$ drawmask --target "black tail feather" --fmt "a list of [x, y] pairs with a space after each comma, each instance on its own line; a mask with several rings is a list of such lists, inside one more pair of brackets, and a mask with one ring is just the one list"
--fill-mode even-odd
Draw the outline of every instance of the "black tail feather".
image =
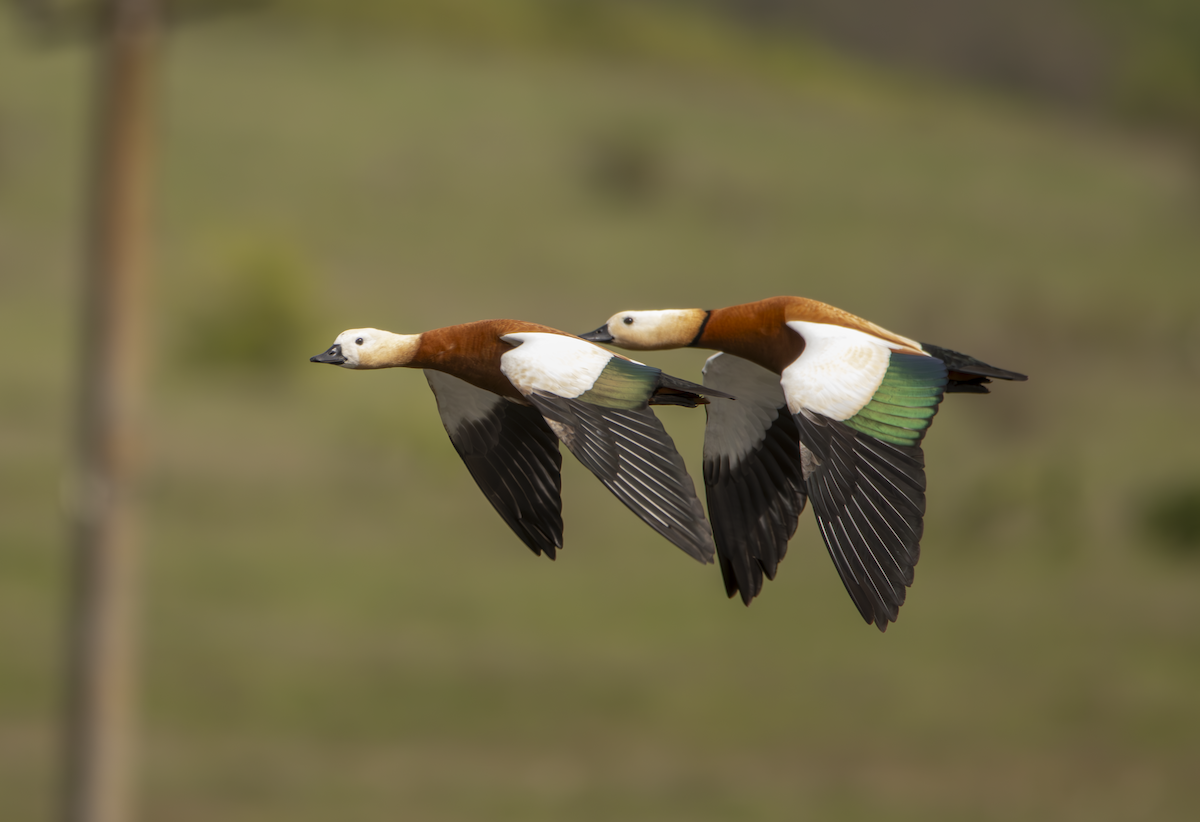
[[649, 405], [676, 405], [691, 407], [708, 404], [707, 396], [730, 399], [735, 399], [731, 394], [674, 377], [664, 372], [660, 375], [658, 388], [649, 400]]
[[945, 389], [945, 393], [964, 393], [987, 394], [991, 391], [984, 385], [991, 382], [988, 378], [978, 378], [964, 381], [950, 379]]
[[[1019, 373], [998, 368], [965, 354], [930, 344], [921, 343], [922, 349], [932, 356], [943, 361], [949, 371], [977, 377], [988, 377], [1013, 381], [1026, 381], [1028, 376]], [[983, 384], [990, 381], [986, 379], [980, 380], [972, 379], [956, 381], [952, 372], [950, 386], [947, 387], [947, 393], [988, 393], [986, 389], [980, 391], [975, 388], [955, 389], [954, 384], [969, 385], [981, 388]]]

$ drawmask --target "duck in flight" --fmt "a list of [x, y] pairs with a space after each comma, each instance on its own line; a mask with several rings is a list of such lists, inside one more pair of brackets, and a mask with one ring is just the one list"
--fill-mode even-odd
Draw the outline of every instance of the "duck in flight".
[[764, 577], [773, 579], [807, 499], [811, 500], [820, 533], [846, 589], [865, 621], [883, 630], [896, 619], [914, 575], [923, 528], [926, 483], [921, 442], [945, 393], [987, 393], [991, 379], [1027, 380], [1025, 375], [993, 367], [970, 356], [906, 338], [831, 305], [800, 297], [777, 297], [715, 310], [694, 309], [620, 312], [582, 339], [638, 350], [696, 347], [721, 352], [709, 358], [703, 370], [705, 387], [735, 394], [738, 402], [709, 405], [704, 448], [704, 477], [717, 554], [728, 596], [739, 592], [747, 606], [761, 591]]
[[714, 548], [712, 534], [683, 461], [650, 405], [675, 405], [693, 408], [708, 403], [707, 397], [731, 398], [727, 393], [679, 379], [553, 328], [514, 320], [488, 320], [408, 335], [368, 328], [343, 331], [329, 349], [309, 360], [354, 369], [401, 367], [424, 369], [442, 420], [453, 445], [487, 499], [513, 531], [535, 553], [554, 557], [563, 544], [560, 440], [620, 500], [652, 528], [701, 563], [713, 562]]

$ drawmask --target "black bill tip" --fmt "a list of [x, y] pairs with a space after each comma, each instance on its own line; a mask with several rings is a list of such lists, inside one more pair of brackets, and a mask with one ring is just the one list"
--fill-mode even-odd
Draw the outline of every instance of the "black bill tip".
[[609, 332], [607, 323], [599, 328], [587, 333], [579, 335], [582, 339], [593, 342], [600, 343], [608, 343], [612, 342], [614, 338]]
[[341, 344], [335, 344], [326, 351], [310, 358], [310, 362], [332, 364], [340, 365], [346, 362], [346, 358], [342, 352]]

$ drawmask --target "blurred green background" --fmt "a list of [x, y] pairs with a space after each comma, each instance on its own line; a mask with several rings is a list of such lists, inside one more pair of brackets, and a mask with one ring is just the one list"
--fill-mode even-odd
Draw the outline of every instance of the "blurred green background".
[[[161, 91], [152, 396], [146, 423], [142, 801], [146, 820], [827, 820], [1192, 819], [1200, 791], [1200, 197], [1187, 26], [1154, 22], [1095, 29], [1104, 45], [1078, 95], [868, 47], [806, 16], [746, 16], [750, 3], [308, 1], [195, 21], [172, 32]], [[899, 332], [1030, 374], [1030, 382], [947, 399], [926, 442], [930, 493], [922, 563], [899, 621], [885, 636], [860, 622], [806, 513], [779, 577], [749, 609], [724, 598], [718, 571], [692, 562], [636, 520], [569, 456], [564, 459], [566, 546], [556, 563], [532, 556], [489, 508], [447, 441], [422, 374], [400, 370], [360, 375], [306, 363], [345, 327], [376, 326], [404, 333], [489, 317], [514, 317], [584, 332], [622, 308], [715, 307], [779, 294], [820, 298]], [[44, 820], [53, 812], [63, 665], [66, 536], [61, 491], [69, 463], [91, 59], [80, 41], [45, 48], [10, 14], [0, 17], [0, 364], [0, 801], [5, 819]], [[704, 414], [666, 408], [660, 413], [697, 478]], [[650, 362], [697, 379], [703, 353], [659, 352]], [[1159, 2], [1145, 7], [1194, 23], [1195, 4]], [[1090, 3], [1116, 21], [1131, 5]]]

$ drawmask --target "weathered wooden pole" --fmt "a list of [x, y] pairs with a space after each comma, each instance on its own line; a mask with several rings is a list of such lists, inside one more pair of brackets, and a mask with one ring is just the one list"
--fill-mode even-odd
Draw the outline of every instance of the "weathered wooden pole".
[[82, 313], [81, 381], [75, 485], [74, 538], [62, 816], [65, 822], [127, 822], [133, 815], [133, 754], [136, 580], [135, 489], [140, 400], [143, 388], [148, 231], [153, 96], [160, 20], [158, 0], [106, 0], [99, 5], [94, 123]]

